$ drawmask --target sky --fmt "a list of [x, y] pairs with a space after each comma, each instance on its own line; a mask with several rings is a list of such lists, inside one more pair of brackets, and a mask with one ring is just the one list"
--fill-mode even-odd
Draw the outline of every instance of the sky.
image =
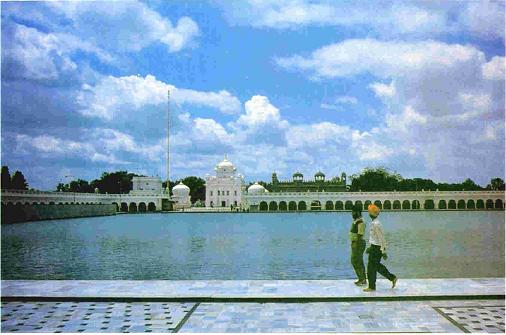
[[372, 1], [339, 1], [271, 0], [211, 1], [1, 2], [1, 118], [2, 164], [23, 172], [31, 188], [53, 191], [58, 183], [80, 178], [90, 181], [104, 173], [121, 170], [166, 178], [167, 93], [170, 89], [170, 179], [213, 174], [215, 165], [227, 155], [247, 181], [269, 180], [274, 171], [280, 180], [289, 180], [297, 170], [310, 180], [319, 169], [328, 177], [357, 174], [367, 167], [385, 167], [407, 178], [419, 177], [441, 182], [461, 182], [469, 177], [484, 187], [493, 177], [504, 177], [505, 113], [504, 1]]

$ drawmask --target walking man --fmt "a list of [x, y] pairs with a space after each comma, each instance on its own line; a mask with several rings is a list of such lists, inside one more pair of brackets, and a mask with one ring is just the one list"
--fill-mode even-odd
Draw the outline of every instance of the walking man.
[[363, 286], [367, 284], [366, 277], [365, 268], [363, 260], [363, 254], [365, 249], [366, 243], [364, 238], [365, 232], [365, 223], [362, 217], [362, 207], [360, 204], [359, 206], [355, 205], [352, 210], [352, 216], [353, 220], [350, 231], [351, 251], [351, 262], [357, 276], [358, 280], [353, 283], [358, 286]]
[[369, 241], [370, 245], [368, 249], [368, 259], [367, 270], [368, 288], [364, 288], [364, 292], [368, 292], [375, 291], [376, 287], [376, 282], [377, 272], [392, 282], [392, 288], [396, 287], [397, 278], [395, 275], [389, 272], [385, 265], [381, 264], [381, 259], [387, 259], [386, 248], [386, 243], [381, 224], [378, 218], [380, 210], [376, 205], [372, 204], [368, 206], [369, 217], [371, 217], [372, 221], [369, 233]]

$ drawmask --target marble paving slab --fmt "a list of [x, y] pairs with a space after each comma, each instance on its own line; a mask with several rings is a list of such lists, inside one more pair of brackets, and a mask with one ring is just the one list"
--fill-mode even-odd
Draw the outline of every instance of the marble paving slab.
[[362, 299], [369, 300], [389, 298], [393, 300], [402, 298], [449, 297], [462, 297], [505, 296], [505, 278], [485, 278], [475, 279], [463, 278], [441, 279], [404, 279], [400, 278], [395, 289], [391, 289], [391, 284], [388, 280], [380, 279], [377, 283], [377, 291], [370, 293], [362, 292], [363, 287], [358, 287], [353, 284], [353, 280], [244, 280], [240, 281], [230, 280], [146, 281], [102, 280], [54, 280], [50, 281], [30, 280], [1, 280], [1, 297], [41, 297], [64, 298], [132, 298], [161, 299], [165, 298], [184, 299], [288, 299]]

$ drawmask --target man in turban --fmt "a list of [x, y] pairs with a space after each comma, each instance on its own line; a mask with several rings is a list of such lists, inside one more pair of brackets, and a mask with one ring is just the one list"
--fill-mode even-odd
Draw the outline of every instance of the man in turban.
[[368, 213], [372, 220], [369, 233], [369, 240], [370, 246], [368, 250], [368, 262], [367, 266], [368, 288], [363, 289], [366, 292], [376, 291], [376, 280], [377, 272], [392, 282], [392, 288], [395, 287], [397, 280], [396, 276], [389, 272], [385, 265], [381, 264], [381, 258], [387, 259], [386, 248], [386, 243], [381, 224], [378, 218], [380, 210], [376, 205], [372, 204], [368, 206]]

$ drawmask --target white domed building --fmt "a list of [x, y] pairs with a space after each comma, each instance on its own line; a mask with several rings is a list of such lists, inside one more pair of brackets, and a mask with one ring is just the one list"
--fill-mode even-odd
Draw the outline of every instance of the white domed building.
[[229, 208], [231, 207], [242, 208], [242, 193], [244, 185], [243, 175], [239, 174], [236, 174], [236, 168], [225, 156], [224, 160], [217, 164], [215, 168], [216, 175], [214, 176], [206, 175], [205, 179], [206, 181], [206, 207], [225, 207]]
[[191, 207], [190, 190], [190, 188], [181, 182], [180, 183], [173, 187], [172, 190], [172, 196], [171, 198], [174, 202], [174, 210], [189, 208]]

